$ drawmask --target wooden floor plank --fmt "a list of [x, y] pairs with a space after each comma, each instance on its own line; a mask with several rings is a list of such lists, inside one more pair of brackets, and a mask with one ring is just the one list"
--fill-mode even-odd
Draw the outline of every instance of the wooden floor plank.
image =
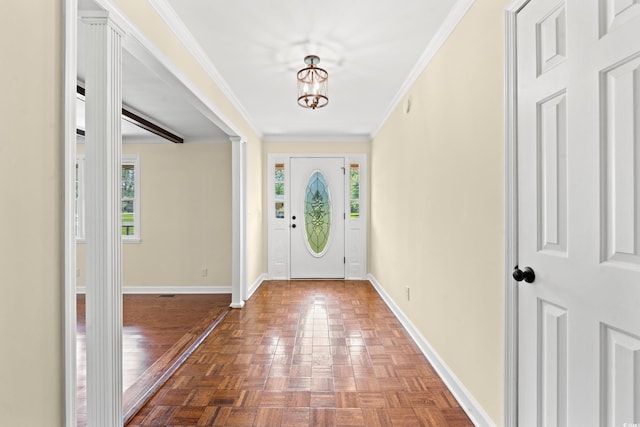
[[436, 426], [473, 426], [471, 422], [405, 330], [368, 281], [266, 281], [241, 310], [232, 310], [131, 422], [129, 426], [150, 426], [159, 419], [182, 425], [255, 425], [284, 426], [332, 425], [373, 426], [411, 425]]
[[[142, 405], [148, 392], [156, 389], [166, 375], [172, 373], [177, 364], [193, 349], [195, 344], [228, 308], [231, 299], [229, 294], [185, 294], [169, 295], [147, 294], [142, 295], [124, 294], [123, 299], [123, 384], [124, 391], [123, 408], [129, 419]], [[85, 294], [77, 294], [77, 407], [77, 427], [86, 426], [86, 352]], [[155, 411], [151, 419], [160, 417], [163, 411]]]

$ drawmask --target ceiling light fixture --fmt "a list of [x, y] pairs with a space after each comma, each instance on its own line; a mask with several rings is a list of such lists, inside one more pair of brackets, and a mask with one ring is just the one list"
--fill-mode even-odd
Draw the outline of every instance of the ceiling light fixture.
[[313, 109], [325, 107], [328, 103], [328, 75], [327, 71], [316, 66], [320, 61], [320, 57], [313, 55], [307, 55], [304, 60], [306, 67], [297, 72], [297, 76], [298, 96], [297, 101], [300, 106]]

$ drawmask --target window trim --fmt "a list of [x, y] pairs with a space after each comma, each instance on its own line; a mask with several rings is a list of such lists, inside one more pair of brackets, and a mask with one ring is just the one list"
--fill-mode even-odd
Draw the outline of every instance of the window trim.
[[[134, 204], [134, 234], [130, 235], [121, 235], [122, 239], [122, 243], [141, 243], [141, 213], [140, 160], [138, 155], [132, 155], [128, 154], [122, 156], [122, 165], [133, 165], [135, 171], [134, 178], [135, 191]], [[86, 239], [85, 231], [85, 185], [84, 181], [85, 159], [85, 155], [77, 155], [76, 160], [78, 175], [78, 188], [77, 205], [76, 239], [76, 243], [85, 243]]]
[[135, 193], [134, 202], [134, 235], [122, 235], [122, 243], [141, 243], [141, 205], [140, 198], [141, 200], [140, 181], [140, 166], [139, 155], [128, 155], [122, 155], [122, 164], [133, 165], [135, 173], [134, 176]]

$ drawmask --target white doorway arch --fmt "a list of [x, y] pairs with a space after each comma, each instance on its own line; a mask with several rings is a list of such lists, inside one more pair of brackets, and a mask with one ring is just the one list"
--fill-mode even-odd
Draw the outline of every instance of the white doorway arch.
[[[232, 149], [232, 214], [232, 307], [242, 307], [247, 294], [246, 286], [246, 172], [247, 142], [236, 125], [222, 118], [218, 108], [207, 98], [184, 76], [180, 75], [175, 64], [170, 63], [160, 52], [109, 0], [94, 0], [126, 34], [123, 39], [123, 48], [171, 84], [181, 89], [194, 107], [229, 136]], [[64, 231], [64, 365], [65, 427], [76, 427], [76, 253], [75, 224], [75, 173], [76, 151], [76, 116], [75, 112], [77, 77], [78, 0], [64, 0], [62, 5], [64, 20], [64, 68], [63, 77], [64, 97], [64, 174], [65, 178], [64, 189], [65, 198]], [[120, 267], [109, 274], [121, 275]], [[121, 399], [121, 393], [116, 394], [112, 399]]]

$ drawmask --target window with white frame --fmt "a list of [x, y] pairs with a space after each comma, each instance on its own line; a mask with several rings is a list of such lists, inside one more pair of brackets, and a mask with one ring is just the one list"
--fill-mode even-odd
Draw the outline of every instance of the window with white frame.
[[[140, 241], [140, 178], [139, 157], [127, 155], [122, 157], [121, 182], [121, 201], [122, 241], [127, 243]], [[85, 238], [84, 202], [85, 198], [84, 174], [85, 164], [84, 157], [78, 156], [76, 166], [76, 194], [75, 215], [76, 221], [75, 225], [76, 235], [76, 240], [82, 242]]]

